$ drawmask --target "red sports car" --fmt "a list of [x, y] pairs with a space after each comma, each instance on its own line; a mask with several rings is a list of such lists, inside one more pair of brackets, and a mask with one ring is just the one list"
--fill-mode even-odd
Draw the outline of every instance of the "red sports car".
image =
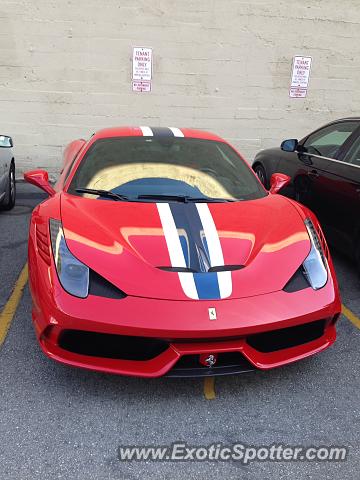
[[291, 179], [283, 174], [273, 174], [270, 192], [265, 189], [240, 154], [224, 140], [212, 134], [189, 129], [136, 127], [107, 129], [94, 134], [89, 141], [76, 140], [65, 149], [63, 171], [56, 185], [51, 187], [46, 172], [39, 170], [26, 173], [24, 179], [48, 192], [49, 198], [35, 208], [32, 215], [29, 238], [29, 260], [30, 286], [33, 302], [32, 316], [40, 346], [46, 355], [65, 364], [107, 372], [145, 377], [214, 375], [238, 373], [256, 368], [269, 369], [301, 359], [325, 349], [336, 340], [335, 324], [342, 310], [333, 266], [323, 234], [316, 217], [306, 207], [275, 193]]

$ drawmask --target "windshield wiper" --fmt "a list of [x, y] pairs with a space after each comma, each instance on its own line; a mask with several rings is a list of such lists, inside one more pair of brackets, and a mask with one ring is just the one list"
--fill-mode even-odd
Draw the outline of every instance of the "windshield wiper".
[[186, 203], [190, 202], [203, 203], [219, 203], [237, 201], [232, 199], [199, 197], [194, 197], [183, 195], [177, 195], [155, 194], [144, 194], [142, 195], [138, 195], [137, 198], [139, 200], [156, 200], [181, 202]]
[[118, 194], [115, 193], [110, 191], [99, 189], [93, 189], [78, 187], [80, 188], [76, 188], [76, 192], [81, 193], [85, 193], [94, 195], [98, 195], [99, 197], [110, 198], [115, 200], [124, 201], [130, 201], [128, 197], [124, 195]]
[[145, 200], [156, 200], [170, 202], [181, 202], [186, 203], [190, 202], [203, 203], [220, 203], [237, 201], [237, 199], [225, 199], [221, 198], [201, 197], [194, 197], [183, 195], [152, 194], [143, 194], [139, 195], [134, 199], [130, 199], [125, 195], [118, 194], [107, 190], [97, 189], [92, 189], [80, 187], [76, 188], [76, 192], [80, 193], [84, 193], [93, 195], [97, 195], [104, 198], [109, 198], [120, 201], [131, 201], [133, 202]]

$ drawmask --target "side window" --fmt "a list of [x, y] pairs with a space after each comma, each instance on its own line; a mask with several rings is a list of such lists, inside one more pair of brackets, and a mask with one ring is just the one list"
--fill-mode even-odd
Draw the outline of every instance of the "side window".
[[335, 159], [341, 147], [352, 133], [359, 127], [359, 122], [351, 121], [348, 122], [343, 122], [328, 126], [316, 132], [309, 136], [303, 145], [305, 147], [305, 151], [311, 154], [324, 156]]
[[358, 136], [358, 137], [346, 154], [343, 160], [345, 162], [356, 165], [360, 166], [360, 136]]

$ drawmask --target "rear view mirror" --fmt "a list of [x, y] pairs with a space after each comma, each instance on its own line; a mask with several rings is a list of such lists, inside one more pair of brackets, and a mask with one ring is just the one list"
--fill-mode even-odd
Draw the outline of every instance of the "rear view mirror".
[[34, 185], [43, 190], [51, 196], [52, 196], [56, 193], [54, 189], [49, 182], [48, 173], [47, 171], [43, 170], [32, 170], [34, 171], [29, 171], [25, 173], [24, 172], [24, 177], [25, 181], [29, 183]]
[[4, 135], [0, 135], [0, 148], [9, 148], [13, 147], [13, 142], [11, 137]]
[[286, 139], [288, 140], [284, 140], [281, 144], [281, 150], [285, 151], [286, 152], [292, 152], [296, 151], [298, 144], [298, 140], [296, 139]]
[[270, 185], [270, 193], [274, 194], [278, 193], [281, 189], [290, 183], [291, 179], [291, 177], [285, 174], [279, 173], [275, 173], [271, 176]]

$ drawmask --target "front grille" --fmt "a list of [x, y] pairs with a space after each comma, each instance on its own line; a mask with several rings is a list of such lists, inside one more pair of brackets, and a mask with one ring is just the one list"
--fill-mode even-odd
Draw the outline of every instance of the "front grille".
[[323, 335], [326, 321], [324, 320], [318, 320], [318, 321], [296, 326], [253, 335], [251, 335], [246, 338], [246, 342], [252, 347], [258, 351], [265, 353], [273, 352], [279, 350], [297, 346], [310, 342], [319, 338]]
[[[73, 353], [89, 356], [123, 360], [146, 361], [153, 359], [168, 349], [171, 340], [101, 333], [69, 329], [61, 332], [58, 343], [60, 348]], [[326, 320], [319, 320], [314, 322], [287, 328], [246, 336], [246, 343], [259, 352], [268, 353], [305, 344], [321, 337], [324, 333]], [[200, 364], [200, 354], [186, 355], [181, 357], [167, 375], [173, 377], [189, 377], [236, 374], [254, 370], [253, 365], [239, 352], [225, 352], [217, 354], [217, 363], [211, 368]], [[217, 341], [213, 338], [201, 341]]]
[[168, 342], [162, 340], [144, 337], [127, 336], [84, 331], [80, 330], [64, 330], [61, 334], [59, 340], [59, 346], [63, 349], [75, 353], [83, 355], [116, 359], [142, 361], [151, 360], [165, 351], [169, 346]]
[[229, 375], [234, 374], [243, 373], [254, 370], [253, 365], [239, 352], [226, 352], [217, 354], [217, 360], [215, 365], [211, 367], [205, 366], [200, 363], [200, 357], [198, 354], [182, 356], [175, 365], [166, 375], [170, 377], [188, 377], [211, 376]]

